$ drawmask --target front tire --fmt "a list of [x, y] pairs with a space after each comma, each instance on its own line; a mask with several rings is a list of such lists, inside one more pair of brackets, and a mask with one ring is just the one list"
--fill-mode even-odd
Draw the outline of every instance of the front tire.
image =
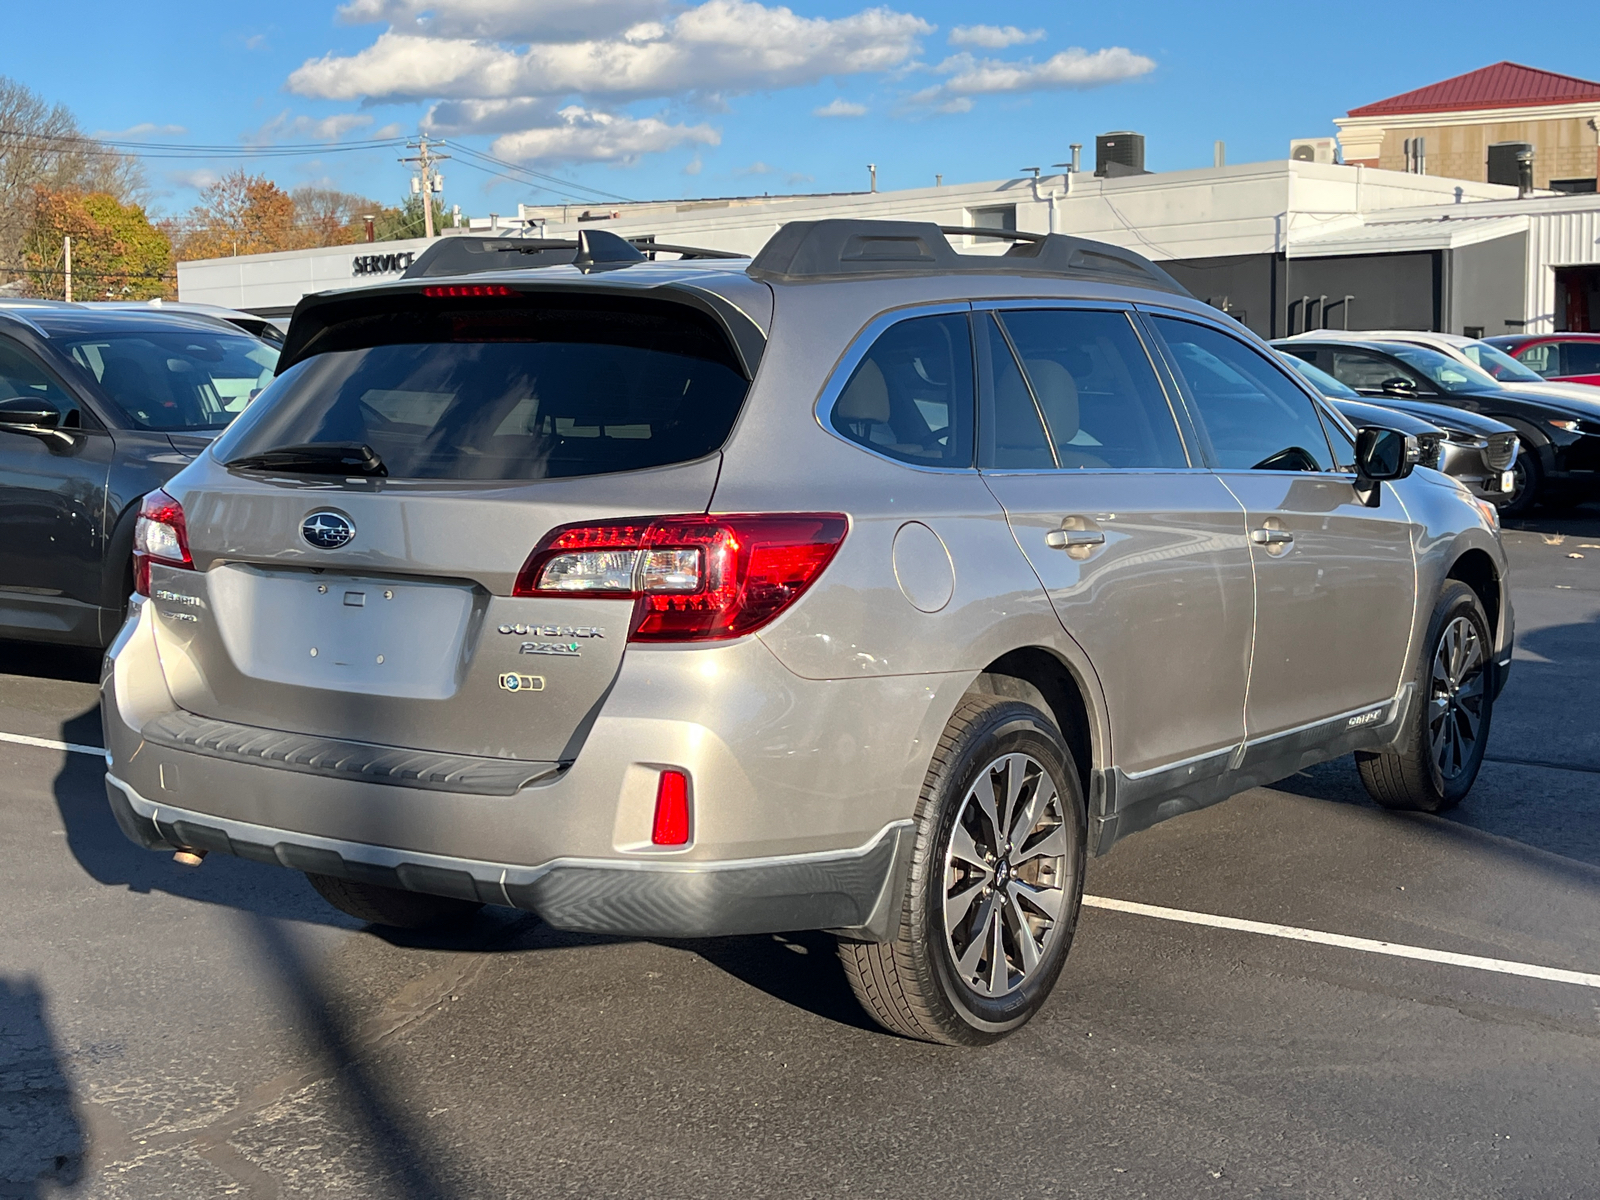
[[1038, 707], [1013, 699], [982, 695], [965, 700], [950, 721], [934, 755], [919, 801], [910, 883], [893, 943], [840, 942], [841, 960], [861, 1005], [885, 1028], [911, 1038], [950, 1045], [983, 1045], [999, 1039], [1029, 1021], [1046, 1000], [1067, 958], [1081, 904], [1086, 846], [1086, 810], [1076, 765], [1057, 728]]
[[1355, 753], [1362, 782], [1371, 797], [1386, 808], [1436, 813], [1455, 808], [1471, 789], [1480, 768], [1491, 725], [1494, 690], [1492, 683], [1493, 639], [1481, 602], [1465, 583], [1447, 580], [1435, 608], [1417, 683], [1418, 704], [1407, 750]]
[[1543, 474], [1536, 449], [1525, 440], [1519, 440], [1518, 454], [1512, 468], [1513, 488], [1497, 505], [1501, 516], [1518, 517], [1528, 514], [1541, 499], [1540, 494], [1543, 489]]
[[317, 892], [336, 908], [364, 922], [390, 928], [410, 930], [443, 930], [469, 923], [484, 905], [478, 902], [403, 890], [326, 875], [306, 872], [306, 877]]

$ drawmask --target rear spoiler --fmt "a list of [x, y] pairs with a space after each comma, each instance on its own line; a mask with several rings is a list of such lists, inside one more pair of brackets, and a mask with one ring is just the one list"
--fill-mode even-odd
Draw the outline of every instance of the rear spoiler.
[[[723, 332], [746, 379], [753, 381], [766, 347], [766, 333], [743, 311], [720, 295], [687, 282], [670, 282], [651, 287], [607, 285], [602, 275], [593, 282], [562, 272], [556, 280], [529, 272], [498, 276], [493, 284], [481, 283], [490, 304], [516, 303], [519, 297], [554, 299], [562, 295], [587, 297], [612, 296], [632, 302], [668, 303], [689, 307], [710, 318]], [[371, 287], [307, 295], [297, 304], [277, 366], [278, 373], [322, 351], [328, 331], [347, 322], [411, 310], [421, 303], [436, 303], [424, 290], [436, 286], [431, 280], [418, 279]]]

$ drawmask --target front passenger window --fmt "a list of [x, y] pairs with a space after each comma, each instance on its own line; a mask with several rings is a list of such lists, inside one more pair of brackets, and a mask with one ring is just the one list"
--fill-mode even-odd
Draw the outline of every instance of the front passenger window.
[[964, 312], [908, 319], [891, 326], [872, 345], [835, 401], [831, 415], [832, 427], [844, 437], [887, 456], [920, 466], [971, 467], [974, 402], [973, 364], [968, 320]]
[[1334, 467], [1328, 439], [1310, 398], [1277, 366], [1244, 342], [1211, 327], [1175, 318], [1157, 316], [1152, 319], [1169, 348], [1203, 424], [1220, 470], [1328, 471]]

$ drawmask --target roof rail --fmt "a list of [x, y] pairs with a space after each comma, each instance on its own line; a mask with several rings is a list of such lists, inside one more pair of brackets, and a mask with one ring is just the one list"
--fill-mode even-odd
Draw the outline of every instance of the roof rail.
[[[747, 273], [755, 279], [779, 282], [797, 282], [867, 276], [886, 277], [949, 272], [1063, 277], [1154, 288], [1188, 297], [1191, 293], [1165, 271], [1137, 253], [1109, 244], [1058, 234], [1037, 234], [1006, 230], [944, 226], [921, 222], [836, 219], [784, 224], [751, 263]], [[947, 239], [946, 234], [1006, 239], [1015, 243], [1002, 255], [959, 254]]]
[[400, 277], [406, 279], [441, 277], [572, 264], [590, 269], [618, 267], [652, 259], [657, 252], [675, 253], [689, 259], [731, 258], [748, 259], [747, 254], [657, 242], [648, 237], [623, 238], [604, 230], [581, 230], [577, 238], [485, 237], [465, 235], [441, 238], [422, 252]]

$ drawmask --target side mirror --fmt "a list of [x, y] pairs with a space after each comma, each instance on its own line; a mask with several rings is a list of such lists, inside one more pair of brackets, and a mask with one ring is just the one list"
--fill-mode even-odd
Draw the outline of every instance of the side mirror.
[[62, 417], [53, 404], [28, 397], [13, 397], [0, 401], [0, 429], [17, 432], [34, 433], [56, 429]]
[[1379, 504], [1379, 486], [1382, 481], [1392, 481], [1407, 477], [1422, 456], [1418, 438], [1394, 430], [1375, 427], [1361, 427], [1357, 432], [1355, 456], [1358, 476], [1356, 484], [1357, 496], [1370, 508]]
[[61, 429], [62, 415], [54, 405], [41, 399], [23, 396], [0, 400], [0, 431], [38, 437], [52, 445], [55, 451], [71, 451], [76, 445], [72, 431]]
[[1419, 393], [1416, 385], [1412, 380], [1402, 377], [1396, 377], [1382, 381], [1381, 390], [1384, 394], [1402, 397], [1414, 397]]

